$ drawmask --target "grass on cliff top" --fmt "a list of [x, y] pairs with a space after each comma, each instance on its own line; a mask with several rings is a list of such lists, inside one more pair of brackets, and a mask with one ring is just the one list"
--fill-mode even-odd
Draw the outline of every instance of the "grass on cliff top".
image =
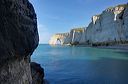
[[54, 35], [68, 35], [70, 33], [57, 33]]
[[77, 32], [83, 32], [84, 31], [84, 27], [80, 27], [82, 28], [75, 28], [70, 31], [74, 31], [75, 30]]
[[108, 12], [109, 10], [112, 11], [117, 7], [124, 7], [124, 8], [128, 7], [128, 3], [126, 4], [121, 4], [116, 6], [110, 7], [109, 7], [102, 12], [101, 14], [107, 10]]
[[128, 7], [128, 4], [122, 4], [112, 7], [106, 8], [108, 9], [112, 9], [116, 7]]
[[99, 17], [102, 15], [100, 14], [96, 14], [98, 15], [93, 15]]
[[128, 3], [126, 4], [122, 4], [115, 6], [118, 7], [128, 7]]

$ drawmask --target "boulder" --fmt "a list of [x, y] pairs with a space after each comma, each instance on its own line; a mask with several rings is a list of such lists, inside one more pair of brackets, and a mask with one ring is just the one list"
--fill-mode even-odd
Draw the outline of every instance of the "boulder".
[[31, 66], [32, 80], [32, 84], [43, 84], [44, 80], [43, 81], [44, 75], [44, 69], [40, 66], [41, 65], [34, 62], [31, 62]]

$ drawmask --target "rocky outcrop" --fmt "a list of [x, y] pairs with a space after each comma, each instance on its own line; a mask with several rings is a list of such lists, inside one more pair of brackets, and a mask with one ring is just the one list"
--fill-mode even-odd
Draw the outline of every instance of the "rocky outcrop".
[[29, 2], [28, 0], [0, 0], [0, 45], [1, 43], [0, 50], [0, 84], [31, 84], [32, 82], [31, 72], [30, 63], [30, 57], [35, 49], [38, 45], [39, 38], [38, 37], [37, 24], [37, 20], [35, 12], [33, 7]]
[[49, 43], [49, 44], [53, 45], [58, 44], [59, 41], [59, 44], [63, 44], [67, 41], [65, 40], [69, 40], [67, 38], [69, 35], [69, 33], [59, 33], [54, 35], [53, 35], [50, 40]]
[[70, 32], [71, 44], [80, 44], [84, 43], [85, 39], [85, 28], [84, 27], [82, 28], [76, 28], [71, 30]]
[[40, 64], [34, 63], [36, 62], [31, 62], [31, 66], [32, 80], [32, 84], [43, 84], [44, 80], [43, 82], [44, 74], [44, 70], [45, 69], [41, 68]]
[[88, 41], [88, 42], [93, 44], [98, 43], [109, 43], [114, 42], [112, 43], [120, 42], [124, 41], [122, 42], [128, 41], [128, 4], [123, 4], [125, 5], [117, 5], [119, 6], [109, 8], [104, 11], [99, 15], [94, 16], [92, 17], [92, 21], [89, 25], [86, 30], [86, 41]]
[[52, 36], [50, 42], [49, 40], [49, 44], [57, 44], [57, 41], [60, 41], [61, 45], [68, 44], [76, 44], [83, 43], [85, 40], [85, 28], [73, 28], [75, 29], [71, 29], [70, 33], [59, 33]]
[[128, 43], [128, 4], [122, 4], [124, 5], [119, 5], [115, 7], [112, 7], [108, 8], [101, 13], [101, 14], [93, 16], [92, 18], [92, 22], [88, 25], [88, 27], [83, 29], [81, 32], [76, 29], [72, 29], [70, 33], [68, 38], [71, 39], [65, 44], [78, 44], [99, 45], [111, 45], [115, 44]]

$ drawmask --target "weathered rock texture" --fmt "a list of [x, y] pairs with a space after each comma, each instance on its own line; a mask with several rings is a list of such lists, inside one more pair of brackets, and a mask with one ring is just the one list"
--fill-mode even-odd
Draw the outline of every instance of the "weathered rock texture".
[[43, 84], [44, 81], [42, 80], [44, 77], [44, 72], [43, 68], [41, 68], [40, 64], [34, 63], [36, 62], [31, 62], [31, 66], [32, 80], [32, 84]]
[[85, 40], [85, 28], [74, 28], [76, 29], [72, 29], [70, 32], [70, 34], [71, 42], [69, 43], [74, 44], [82, 44]]
[[91, 43], [100, 43], [107, 42], [105, 43], [116, 42], [123, 42], [121, 41], [125, 42], [128, 41], [128, 4], [123, 4], [125, 5], [117, 5], [119, 6], [109, 8], [104, 11], [99, 15], [96, 15], [92, 17], [92, 21], [89, 25], [86, 30], [86, 40]]
[[65, 43], [68, 44], [82, 44], [99, 45], [107, 45], [111, 44], [111, 45], [115, 44], [124, 43], [128, 43], [128, 4], [122, 4], [124, 5], [119, 5], [115, 7], [112, 7], [108, 8], [100, 14], [98, 15], [96, 15], [92, 17], [92, 22], [88, 25], [89, 26], [81, 31], [77, 31], [77, 29], [72, 29], [68, 37], [66, 38], [70, 39]]
[[30, 61], [30, 57], [34, 50], [38, 45], [38, 41], [39, 41], [38, 37], [37, 24], [37, 20], [35, 12], [32, 5], [30, 4], [28, 0], [0, 0], [0, 45], [1, 43], [0, 50], [0, 84], [31, 84], [32, 82], [31, 74]]

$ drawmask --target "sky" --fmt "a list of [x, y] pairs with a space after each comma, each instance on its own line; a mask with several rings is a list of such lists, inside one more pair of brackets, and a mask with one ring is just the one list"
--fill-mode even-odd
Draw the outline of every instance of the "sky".
[[29, 0], [33, 5], [35, 9], [37, 16], [38, 27], [39, 37], [40, 41], [38, 42], [41, 44], [47, 44], [49, 41], [52, 35], [54, 35], [56, 33], [62, 33], [69, 32], [71, 28], [84, 27], [88, 26], [88, 25], [91, 21], [91, 17], [94, 15], [102, 13], [102, 11], [109, 7], [115, 6], [119, 4], [124, 4], [128, 2], [128, 0]]

